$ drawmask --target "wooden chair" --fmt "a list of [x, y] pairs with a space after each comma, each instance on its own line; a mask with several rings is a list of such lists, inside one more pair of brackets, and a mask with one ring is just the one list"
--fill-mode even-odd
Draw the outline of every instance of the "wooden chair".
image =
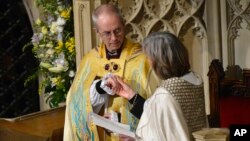
[[250, 120], [249, 116], [250, 112], [250, 69], [242, 69], [238, 66], [229, 66], [225, 72], [222, 65], [222, 63], [216, 59], [211, 62], [209, 69], [208, 75], [209, 79], [210, 103], [210, 115], [208, 116], [210, 127], [224, 127], [228, 128], [231, 124], [250, 124]]

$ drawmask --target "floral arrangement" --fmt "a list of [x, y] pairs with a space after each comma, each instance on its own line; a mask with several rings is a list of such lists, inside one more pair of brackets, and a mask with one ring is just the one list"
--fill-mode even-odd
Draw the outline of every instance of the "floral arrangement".
[[38, 77], [41, 73], [42, 79], [39, 84], [39, 94], [45, 93], [46, 101], [52, 107], [57, 107], [60, 102], [65, 102], [67, 93], [69, 89], [74, 78], [75, 72], [75, 45], [74, 40], [72, 10], [72, 6], [71, 2], [67, 1], [53, 0], [36, 0], [37, 6], [41, 7], [42, 13], [41, 19], [37, 19], [34, 25], [34, 33], [32, 37], [31, 42], [24, 47], [33, 46], [32, 51], [34, 55], [38, 60], [39, 64], [36, 73], [28, 77], [25, 83], [25, 85], [33, 79]]

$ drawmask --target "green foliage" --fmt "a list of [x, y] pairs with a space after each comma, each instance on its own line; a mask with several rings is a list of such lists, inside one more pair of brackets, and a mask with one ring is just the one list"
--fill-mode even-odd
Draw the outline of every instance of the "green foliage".
[[38, 74], [36, 70], [34, 73], [29, 76], [28, 77], [25, 81], [24, 84], [24, 86], [26, 86], [30, 83], [35, 80], [37, 80], [38, 76]]
[[39, 6], [41, 6], [44, 12], [49, 12], [47, 13], [53, 14], [53, 11], [54, 13], [57, 9], [58, 4], [57, 0], [36, 0], [36, 4]]

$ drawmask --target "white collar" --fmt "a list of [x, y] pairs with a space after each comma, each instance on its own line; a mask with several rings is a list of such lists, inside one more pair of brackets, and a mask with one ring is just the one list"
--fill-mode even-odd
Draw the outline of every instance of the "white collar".
[[192, 72], [188, 73], [181, 77], [179, 78], [185, 80], [195, 85], [199, 85], [202, 84], [202, 79], [199, 75]]

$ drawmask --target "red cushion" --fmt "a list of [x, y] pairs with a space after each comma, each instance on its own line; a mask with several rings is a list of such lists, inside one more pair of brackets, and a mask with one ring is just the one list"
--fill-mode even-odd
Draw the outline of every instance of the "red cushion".
[[220, 121], [221, 127], [229, 128], [231, 124], [250, 124], [250, 97], [249, 97], [230, 96], [227, 97], [224, 97], [220, 99]]

